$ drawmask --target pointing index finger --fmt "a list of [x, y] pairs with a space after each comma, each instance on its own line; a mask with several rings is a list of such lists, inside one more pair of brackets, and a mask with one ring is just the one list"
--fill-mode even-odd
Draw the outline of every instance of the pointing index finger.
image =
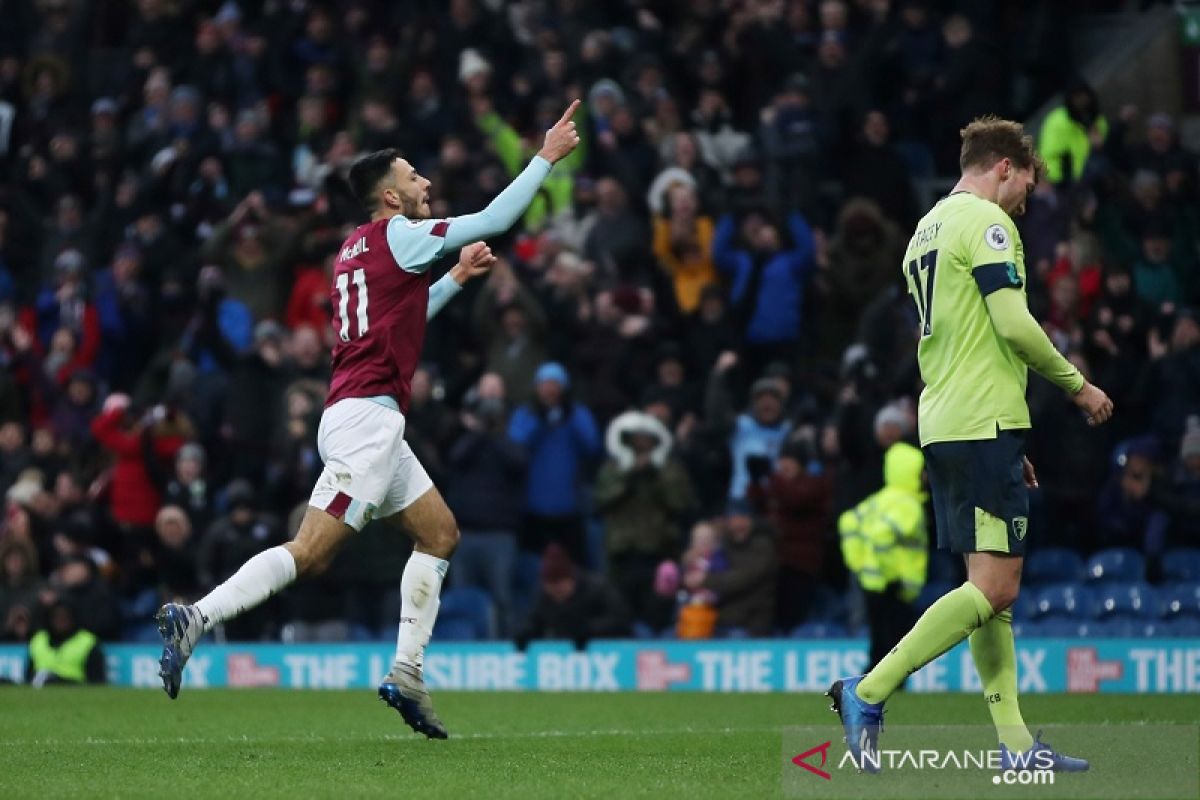
[[581, 103], [580, 99], [574, 99], [557, 124], [562, 124], [569, 121]]

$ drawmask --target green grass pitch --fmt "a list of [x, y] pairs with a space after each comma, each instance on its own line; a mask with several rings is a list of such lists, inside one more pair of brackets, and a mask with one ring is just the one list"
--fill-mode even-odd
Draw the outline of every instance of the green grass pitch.
[[[56, 687], [43, 690], [0, 688], [0, 798], [34, 797], [196, 797], [613, 798], [761, 798], [781, 795], [783, 726], [837, 723], [824, 696], [793, 694], [673, 694], [439, 693], [434, 700], [453, 737], [443, 742], [420, 739], [368, 691], [187, 690], [173, 703], [159, 692], [126, 689]], [[1031, 723], [1197, 722], [1198, 701], [1195, 696], [1047, 695], [1024, 697], [1025, 714]], [[986, 708], [978, 696], [899, 694], [889, 705], [888, 724], [987, 724]]]

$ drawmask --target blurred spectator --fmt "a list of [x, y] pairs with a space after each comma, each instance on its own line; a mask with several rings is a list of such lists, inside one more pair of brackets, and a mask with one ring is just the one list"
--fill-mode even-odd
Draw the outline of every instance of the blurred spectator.
[[449, 578], [451, 587], [474, 586], [487, 590], [495, 603], [501, 635], [510, 635], [515, 629], [513, 594], [518, 532], [522, 524], [522, 492], [525, 487], [526, 452], [506, 436], [507, 418], [504, 382], [496, 373], [484, 373], [468, 397], [461, 419], [464, 430], [451, 447], [448, 457], [446, 502], [454, 513], [462, 534]]
[[529, 461], [525, 494], [525, 518], [522, 529], [522, 549], [539, 553], [549, 543], [559, 544], [573, 560], [582, 563], [585, 551], [580, 483], [591, 463], [600, 453], [600, 438], [594, 418], [586, 407], [575, 402], [570, 393], [570, 381], [564, 366], [555, 362], [547, 362], [538, 368], [535, 378], [535, 396], [532, 401], [517, 408], [510, 419], [508, 437], [526, 450]]
[[[760, 214], [750, 214], [738, 222], [729, 214], [720, 220], [713, 243], [713, 256], [717, 265], [731, 282], [731, 301], [744, 330], [744, 352], [750, 373], [754, 374], [766, 363], [786, 356], [788, 348], [795, 345], [800, 335], [805, 291], [812, 268], [814, 249], [811, 229], [800, 214], [792, 213], [787, 217], [790, 239], [786, 244], [783, 235], [774, 222]], [[741, 247], [734, 242], [740, 233]]]
[[717, 282], [717, 273], [712, 261], [711, 248], [713, 236], [713, 224], [710, 217], [700, 215], [695, 189], [686, 183], [674, 183], [666, 192], [667, 207], [662, 215], [654, 217], [653, 247], [659, 266], [670, 276], [674, 290], [675, 301], [680, 311], [690, 315], [699, 307], [702, 289]]
[[33, 616], [38, 609], [38, 600], [41, 581], [36, 549], [28, 541], [9, 539], [0, 544], [0, 641], [27, 641], [32, 631]]
[[1195, 309], [1184, 308], [1173, 317], [1164, 317], [1160, 324], [1151, 328], [1148, 338], [1149, 363], [1147, 367], [1147, 383], [1144, 389], [1146, 396], [1155, 398], [1150, 415], [1151, 428], [1163, 442], [1176, 441], [1182, 436], [1187, 418], [1200, 413], [1200, 316]]
[[[283, 543], [283, 535], [278, 522], [273, 516], [260, 511], [255, 491], [249, 483], [243, 480], [235, 480], [228, 488], [225, 499], [228, 512], [216, 520], [204, 534], [198, 545], [197, 566], [201, 587], [206, 588], [214, 586], [226, 580], [250, 557], [266, 549]], [[278, 607], [276, 603], [268, 603], [224, 626], [226, 635], [230, 639], [257, 640], [270, 633], [275, 626]]]
[[422, 464], [436, 483], [440, 484], [445, 476], [446, 468], [444, 457], [449, 448], [455, 432], [455, 414], [445, 401], [445, 383], [435, 376], [431, 365], [419, 365], [413, 376], [410, 387], [410, 402], [405, 427], [405, 438]]
[[235, 208], [227, 220], [215, 228], [200, 255], [207, 261], [221, 267], [230, 296], [244, 304], [255, 318], [282, 319], [285, 303], [284, 265], [291, 254], [290, 246], [294, 233], [288, 224], [272, 213], [261, 190], [264, 184], [251, 183], [245, 189], [253, 188]]
[[[1030, 460], [1036, 465], [1039, 485], [1031, 504], [1031, 525], [1035, 524], [1043, 541], [1049, 545], [1076, 546], [1094, 536], [1097, 488], [1103, 484], [1109, 472], [1109, 461], [1113, 443], [1121, 440], [1116, 427], [1107, 425], [1099, 429], [1091, 427], [1069, 397], [1050, 383], [1038, 377], [1030, 381], [1029, 406], [1039, 423], [1027, 434], [1027, 449]], [[1067, 357], [1090, 382], [1096, 380], [1090, 361], [1080, 352], [1071, 352]], [[1132, 403], [1125, 413], [1136, 413]]]
[[1098, 510], [1098, 547], [1131, 547], [1155, 555], [1160, 554], [1165, 543], [1169, 519], [1166, 513], [1155, 505], [1149, 496], [1155, 464], [1158, 456], [1158, 446], [1151, 437], [1141, 437], [1121, 446], [1109, 479], [1099, 497]]
[[40, 597], [43, 606], [52, 606], [60, 602], [70, 604], [78, 619], [79, 625], [102, 639], [115, 638], [118, 634], [119, 611], [116, 599], [107, 581], [99, 574], [96, 563], [90, 558], [83, 554], [66, 557], [50, 574], [49, 580]]
[[544, 310], [528, 289], [523, 286], [506, 260], [498, 259], [482, 289], [477, 296], [473, 313], [475, 329], [479, 340], [486, 343], [485, 369], [502, 377], [512, 403], [519, 405], [529, 400], [535, 371], [545, 359], [546, 318]]
[[180, 508], [186, 513], [191, 528], [197, 530], [205, 530], [211, 521], [214, 509], [213, 504], [212, 488], [205, 478], [207, 458], [204, 448], [196, 443], [188, 443], [181, 447], [175, 457], [173, 474], [167, 482], [163, 500], [166, 504]]
[[728, 432], [728, 442], [732, 473], [727, 495], [730, 501], [741, 502], [745, 497], [750, 483], [768, 476], [774, 467], [775, 460], [793, 426], [783, 415], [788, 400], [786, 385], [777, 379], [764, 377], [755, 381], [750, 390], [748, 410], [734, 415], [727, 373], [737, 364], [737, 357], [732, 353], [726, 353], [719, 358], [710, 377], [706, 394], [706, 416], [710, 424]]
[[1098, 99], [1093, 89], [1081, 79], [1075, 79], [1063, 92], [1063, 105], [1053, 109], [1044, 121], [1038, 136], [1038, 150], [1046, 165], [1046, 179], [1053, 184], [1077, 181], [1083, 174], [1091, 152], [1103, 145], [1108, 132], [1108, 122], [1100, 112]]
[[1141, 254], [1134, 264], [1134, 278], [1137, 295], [1141, 301], [1152, 307], [1160, 307], [1166, 304], [1179, 304], [1185, 300], [1185, 286], [1190, 286], [1190, 276], [1186, 271], [1190, 265], [1190, 259], [1184, 259], [1181, 253], [1173, 252], [1171, 230], [1162, 218], [1152, 218], [1143, 225], [1141, 231]]
[[608, 575], [634, 617], [659, 631], [669, 622], [673, 608], [653, 592], [655, 571], [661, 561], [676, 556], [680, 548], [680, 526], [695, 504], [687, 472], [679, 462], [670, 457], [672, 436], [662, 423], [645, 413], [630, 410], [609, 424], [605, 439], [609, 456], [598, 473], [593, 502], [605, 525]]
[[693, 370], [701, 374], [706, 374], [712, 369], [721, 353], [738, 350], [739, 332], [730, 314], [728, 304], [724, 294], [718, 286], [709, 286], [701, 290], [697, 312], [687, 322], [687, 349]]
[[179, 506], [167, 505], [160, 510], [154, 522], [158, 545], [155, 555], [155, 571], [158, 581], [158, 604], [178, 599], [191, 600], [198, 595], [200, 588], [197, 572], [197, 543], [193, 535], [193, 526], [187, 514]]
[[94, 305], [87, 296], [83, 255], [77, 250], [71, 249], [59, 254], [54, 263], [54, 288], [45, 288], [38, 296], [34, 316], [26, 316], [27, 328], [36, 332], [37, 344], [44, 354], [44, 367], [46, 375], [56, 382], [64, 381], [71, 371], [92, 366], [99, 352], [101, 333], [99, 316]]
[[820, 585], [827, 582], [827, 531], [831, 522], [834, 478], [819, 458], [811, 435], [794, 439], [784, 446], [769, 477], [750, 484], [749, 497], [756, 511], [767, 519], [775, 533], [775, 547], [778, 566], [776, 625], [786, 631], [803, 622], [816, 612]]
[[845, 192], [848, 197], [862, 197], [873, 201], [892, 222], [904, 227], [914, 225], [918, 216], [909, 164], [890, 141], [890, 129], [887, 117], [882, 110], [874, 109], [864, 114], [857, 150], [845, 170]]
[[596, 182], [596, 207], [592, 223], [584, 247], [587, 258], [597, 264], [603, 275], [610, 276], [635, 274], [649, 251], [649, 237], [646, 222], [629, 208], [627, 192], [617, 180], [610, 178], [603, 178]]
[[884, 486], [853, 509], [843, 513], [838, 521], [842, 552], [846, 565], [865, 594], [870, 635], [870, 664], [877, 664], [895, 645], [916, 620], [914, 603], [924, 584], [929, 546], [925, 515], [924, 458], [917, 447], [898, 441], [884, 453]]
[[1189, 547], [1195, 544], [1193, 535], [1200, 521], [1200, 417], [1188, 417], [1186, 429], [1180, 444], [1178, 458], [1173, 461], [1165, 476], [1156, 476], [1150, 492], [1150, 500], [1153, 505], [1163, 508], [1170, 515], [1170, 529], [1166, 547]]
[[684, 586], [691, 591], [706, 590], [715, 594], [719, 629], [725, 633], [738, 632], [751, 636], [769, 636], [773, 633], [777, 567], [774, 546], [769, 535], [742, 505], [733, 503], [725, 516], [723, 543], [720, 550], [723, 568], [688, 572], [684, 578]]
[[906, 242], [897, 225], [886, 218], [873, 200], [855, 198], [848, 201], [842, 208], [817, 277], [821, 298], [821, 312], [819, 316], [819, 334], [822, 352], [832, 358], [843, 352], [851, 343], [856, 331], [857, 323], [867, 306], [896, 281]]
[[111, 472], [110, 495], [110, 513], [115, 523], [129, 530], [149, 529], [153, 524], [160, 502], [160, 493], [152, 481], [146, 463], [146, 458], [172, 459], [191, 434], [190, 422], [178, 412], [157, 405], [139, 418], [133, 414], [128, 395], [115, 394], [108, 397], [100, 413], [92, 423], [92, 433], [100, 444], [113, 454], [115, 462]]
[[231, 367], [222, 429], [227, 437], [226, 447], [236, 455], [233, 466], [233, 476], [246, 479], [257, 485], [263, 485], [273, 446], [279, 438], [281, 421], [286, 413], [283, 404], [285, 391], [291, 380], [291, 370], [285, 352], [285, 331], [277, 322], [268, 319], [258, 323], [254, 328], [253, 349], [237, 359]]
[[71, 604], [60, 600], [48, 607], [46, 627], [36, 632], [30, 640], [28, 662], [26, 673], [30, 684], [38, 689], [51, 683], [100, 684], [107, 682], [107, 666], [97, 635], [81, 627]]
[[578, 570], [564, 549], [552, 543], [543, 554], [540, 575], [540, 592], [530, 616], [516, 637], [517, 645], [522, 648], [533, 639], [565, 639], [573, 642], [577, 648], [583, 648], [590, 639], [628, 637], [630, 630], [629, 616], [619, 593], [600, 578]]
[[[694, 525], [689, 535], [689, 542], [676, 569], [671, 561], [660, 565], [655, 584], [656, 592], [665, 596], [676, 596], [680, 602], [676, 632], [680, 639], [704, 639], [712, 637], [716, 631], [717, 617], [715, 593], [703, 587], [703, 581], [709, 572], [719, 572], [727, 567], [727, 562], [721, 550], [721, 532], [719, 521], [701, 520]], [[681, 589], [681, 584], [699, 588]]]
[[760, 111], [759, 138], [763, 146], [763, 155], [767, 165], [769, 202], [777, 214], [795, 209], [810, 215], [814, 209], [815, 188], [821, 175], [821, 145], [818, 119], [813, 107], [808, 77], [797, 73], [788, 78], [769, 104]]

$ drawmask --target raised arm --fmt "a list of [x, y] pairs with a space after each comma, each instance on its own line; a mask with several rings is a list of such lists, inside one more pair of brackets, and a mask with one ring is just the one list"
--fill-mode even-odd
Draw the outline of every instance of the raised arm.
[[482, 211], [445, 221], [445, 248], [457, 248], [477, 240], [503, 233], [515, 224], [531, 203], [554, 164], [568, 156], [580, 142], [575, 123], [571, 119], [581, 102], [575, 100], [556, 124], [547, 132], [543, 147], [519, 175]]

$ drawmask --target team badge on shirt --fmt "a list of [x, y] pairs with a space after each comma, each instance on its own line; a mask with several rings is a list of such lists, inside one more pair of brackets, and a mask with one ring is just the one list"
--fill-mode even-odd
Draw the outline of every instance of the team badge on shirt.
[[1009, 239], [1008, 234], [1003, 225], [999, 224], [993, 224], [986, 229], [984, 238], [987, 245], [993, 249], [998, 251], [1002, 251], [1007, 249], [1009, 245]]

